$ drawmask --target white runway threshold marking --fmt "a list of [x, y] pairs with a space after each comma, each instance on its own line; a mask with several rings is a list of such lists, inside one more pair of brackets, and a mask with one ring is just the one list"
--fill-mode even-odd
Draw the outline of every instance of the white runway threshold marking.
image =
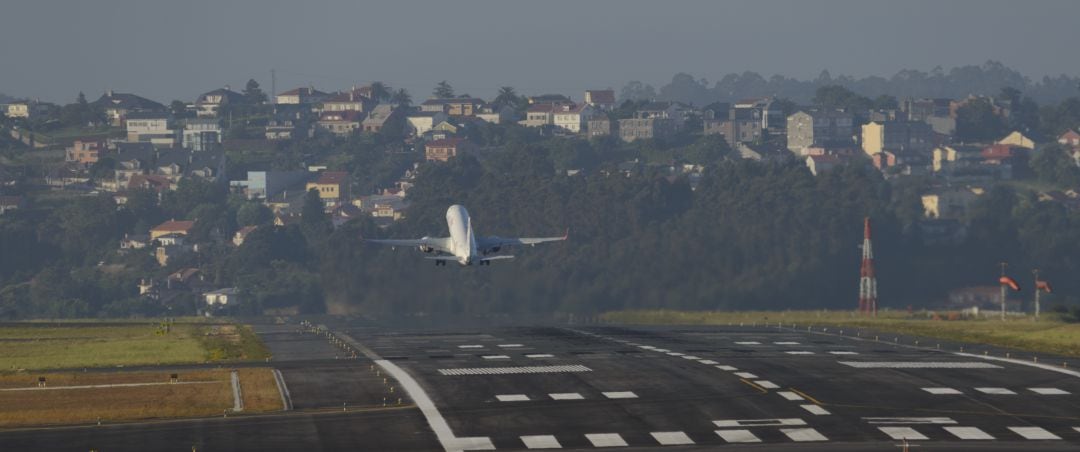
[[421, 411], [430, 426], [435, 433], [440, 443], [446, 451], [483, 450], [495, 450], [494, 446], [489, 437], [467, 437], [461, 438], [455, 437], [447, 422], [430, 398], [414, 378], [394, 363], [383, 359], [375, 360], [375, 362], [400, 383], [410, 397]]
[[958, 390], [953, 388], [943, 387], [926, 387], [921, 389], [931, 394], [940, 395], [951, 395], [962, 394], [962, 392]]
[[1037, 394], [1044, 395], [1069, 395], [1070, 392], [1057, 388], [1039, 388], [1033, 387], [1027, 389]]
[[863, 420], [870, 424], [890, 425], [913, 424], [928, 424], [943, 425], [956, 424], [957, 422], [951, 418], [947, 417], [864, 417]]
[[718, 427], [721, 428], [748, 427], [764, 427], [787, 426], [802, 426], [807, 425], [803, 419], [795, 418], [778, 418], [774, 419], [753, 419], [731, 420], [717, 420], [712, 422]]
[[582, 365], [558, 365], [554, 366], [533, 366], [511, 367], [469, 368], [439, 369], [439, 374], [447, 376], [478, 375], [499, 375], [522, 374], [564, 373], [591, 372], [591, 369]]
[[496, 397], [499, 401], [504, 402], [530, 401], [530, 399], [527, 395], [523, 394], [502, 394], [500, 395], [496, 395]]
[[781, 391], [776, 393], [780, 395], [784, 398], [789, 401], [801, 401], [806, 399], [793, 392], [787, 391]]
[[830, 415], [831, 413], [825, 409], [820, 406], [811, 404], [804, 404], [799, 406], [809, 412], [815, 415]]
[[974, 388], [978, 391], [986, 394], [997, 395], [1016, 395], [1016, 392], [1013, 391], [1006, 388], [992, 387], [983, 387], [979, 388]]
[[829, 439], [813, 428], [789, 428], [780, 430], [792, 440], [798, 442], [825, 441]]
[[628, 399], [639, 398], [634, 392], [630, 391], [619, 391], [617, 392], [603, 392], [602, 394], [606, 397], [610, 399]]
[[586, 438], [592, 443], [594, 447], [625, 447], [628, 445], [620, 435], [616, 433], [593, 433], [591, 434], [585, 434]]
[[749, 379], [753, 379], [758, 378], [755, 374], [748, 372], [736, 372], [733, 374], [741, 378]]
[[761, 439], [748, 430], [744, 429], [738, 429], [736, 430], [718, 430], [714, 432], [728, 443], [742, 443], [761, 442]]
[[754, 383], [764, 388], [769, 389], [777, 389], [780, 387], [779, 386], [772, 382], [767, 380], [755, 380]]
[[838, 361], [838, 363], [844, 365], [855, 368], [870, 369], [878, 368], [899, 369], [999, 369], [1003, 367], [992, 364], [981, 362], [932, 362], [928, 361], [894, 362], [887, 361], [883, 362], [863, 361]]
[[661, 445], [690, 445], [697, 444], [682, 431], [676, 431], [674, 432], [651, 432], [650, 435]]
[[944, 429], [958, 438], [962, 440], [991, 440], [995, 439], [993, 436], [976, 427], [954, 426], [945, 426]]
[[1029, 440], [1060, 440], [1060, 437], [1040, 427], [1008, 427], [1008, 429]]
[[878, 429], [894, 440], [927, 440], [928, 437], [909, 427], [879, 427]]
[[562, 447], [555, 437], [551, 435], [528, 435], [519, 437], [528, 449], [558, 449]]
[[554, 393], [548, 394], [551, 399], [556, 400], [581, 400], [585, 398], [579, 393], [574, 393]]
[[728, 365], [716, 365], [715, 367], [718, 369], [726, 371], [736, 371], [739, 370], [735, 367]]

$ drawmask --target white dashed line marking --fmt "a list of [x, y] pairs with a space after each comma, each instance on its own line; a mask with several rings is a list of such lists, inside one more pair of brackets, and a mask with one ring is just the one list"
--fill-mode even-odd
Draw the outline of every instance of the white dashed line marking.
[[1060, 440], [1060, 437], [1040, 427], [1008, 427], [1008, 429], [1029, 440]]
[[539, 358], [552, 358], [555, 356], [551, 354], [526, 354], [525, 356], [528, 358], [538, 359]]
[[781, 391], [777, 393], [784, 398], [789, 401], [801, 401], [805, 399], [794, 392], [787, 391]]
[[986, 394], [997, 395], [1016, 395], [1016, 392], [1013, 391], [1006, 388], [990, 387], [985, 387], [981, 388], [974, 388], [978, 391]]
[[485, 346], [481, 345], [459, 345], [458, 348], [465, 349], [475, 349], [482, 348]]
[[485, 359], [491, 360], [496, 359], [509, 359], [510, 357], [506, 355], [483, 355], [482, 358]]
[[809, 404], [804, 404], [799, 406], [809, 412], [815, 415], [830, 415], [831, 413], [825, 409], [817, 405]]
[[603, 392], [602, 394], [606, 397], [610, 399], [628, 399], [639, 398], [634, 392], [630, 391], [619, 391], [617, 392]]
[[1001, 369], [1001, 366], [983, 362], [922, 362], [918, 361], [912, 362], [891, 362], [887, 361], [883, 362], [859, 361], [838, 361], [839, 364], [845, 365], [850, 367], [866, 369], [880, 368], [903, 369]]
[[735, 342], [735, 344], [740, 345], [761, 345], [761, 343], [757, 341], [738, 341], [740, 342]]
[[729, 443], [742, 443], [761, 442], [761, 439], [748, 430], [742, 429], [736, 430], [718, 430], [714, 432], [721, 437], [725, 441]]
[[684, 353], [676, 352], [668, 352], [667, 354], [671, 356], [682, 356], [686, 355]]
[[940, 395], [951, 395], [962, 394], [962, 392], [958, 390], [953, 388], [943, 387], [928, 387], [926, 388], [920, 388], [923, 390], [931, 394]]
[[499, 344], [498, 347], [503, 348], [519, 348], [525, 346], [522, 344]]
[[528, 449], [558, 449], [562, 447], [555, 437], [551, 435], [533, 435], [529, 436], [521, 436], [520, 438]]
[[577, 393], [552, 393], [548, 396], [554, 400], [580, 400], [585, 398], [581, 394]]
[[928, 438], [924, 435], [909, 427], [879, 427], [879, 430], [895, 440], [927, 440]]
[[1027, 388], [1031, 391], [1037, 394], [1044, 395], [1069, 395], [1070, 392], [1057, 388], [1034, 388]]
[[735, 375], [742, 378], [748, 379], [752, 379], [759, 378], [755, 374], [748, 372], [735, 372], [734, 375]]
[[829, 351], [830, 354], [837, 355], [855, 355], [859, 354], [858, 352], [850, 351]]
[[661, 445], [689, 445], [696, 443], [683, 432], [677, 431], [675, 432], [650, 432], [651, 436]]
[[620, 435], [616, 433], [593, 433], [591, 434], [585, 434], [586, 438], [591, 442], [594, 447], [624, 447], [628, 445]]
[[719, 428], [748, 427], [764, 427], [787, 426], [800, 426], [807, 425], [803, 419], [795, 418], [777, 418], [775, 419], [754, 419], [732, 420], [717, 420], [712, 422]]
[[952, 426], [945, 426], [944, 430], [948, 431], [959, 439], [964, 440], [992, 440], [996, 438], [976, 427]]
[[701, 360], [701, 358], [696, 356], [690, 355], [686, 355], [681, 357], [684, 359], [691, 360]]
[[716, 368], [721, 370], [728, 371], [736, 371], [739, 370], [735, 367], [728, 365], [717, 365]]
[[756, 380], [758, 381], [754, 381], [754, 383], [764, 388], [769, 389], [775, 389], [779, 388], [779, 386], [772, 382], [767, 380]]
[[653, 348], [654, 351], [658, 352], [667, 353], [671, 351], [668, 349], [657, 348]]
[[773, 344], [778, 345], [800, 345], [800, 343], [799, 342], [791, 341], [781, 341], [777, 342], [773, 342]]
[[799, 350], [795, 350], [797, 351], [788, 351], [784, 352], [787, 354], [794, 355], [814, 355], [815, 353], [811, 351]]
[[439, 374], [447, 376], [476, 375], [498, 375], [521, 374], [563, 373], [591, 372], [591, 369], [582, 365], [563, 365], [559, 366], [534, 366], [512, 367], [470, 368], [439, 369]]
[[781, 429], [782, 432], [792, 440], [798, 442], [822, 441], [826, 441], [829, 439], [813, 428], [790, 428], [788, 429]]
[[700, 360], [699, 362], [703, 364], [710, 365], [714, 365], [719, 364], [715, 361], [711, 360]]
[[496, 395], [497, 399], [502, 402], [508, 402], [529, 401], [530, 399], [527, 395], [523, 394], [504, 394], [502, 395]]

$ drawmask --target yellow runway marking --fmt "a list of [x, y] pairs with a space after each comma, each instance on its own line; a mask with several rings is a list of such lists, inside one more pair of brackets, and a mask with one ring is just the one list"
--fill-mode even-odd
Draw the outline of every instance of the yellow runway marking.
[[740, 378], [740, 381], [758, 390], [762, 393], [768, 393], [768, 390], [746, 379]]
[[799, 395], [817, 405], [825, 405], [825, 404], [803, 392], [798, 390], [794, 388], [789, 388], [789, 390]]

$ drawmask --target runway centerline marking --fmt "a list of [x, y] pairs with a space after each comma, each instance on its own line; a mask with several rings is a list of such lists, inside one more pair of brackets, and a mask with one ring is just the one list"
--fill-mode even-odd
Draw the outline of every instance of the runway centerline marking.
[[524, 444], [528, 449], [558, 449], [563, 447], [561, 445], [553, 435], [529, 435], [527, 436], [520, 436], [520, 438]]
[[738, 429], [736, 430], [716, 430], [715, 433], [728, 443], [752, 443], [761, 442], [761, 439], [748, 430], [744, 429]]
[[584, 436], [592, 443], [594, 447], [625, 447], [628, 445], [624, 439], [617, 433], [591, 433]]
[[638, 397], [634, 392], [630, 391], [618, 391], [614, 392], [602, 392], [603, 395], [609, 399], [633, 399]]
[[837, 355], [857, 355], [860, 353], [853, 351], [829, 351], [830, 354]]
[[511, 358], [507, 355], [483, 355], [482, 358], [485, 359], [491, 360], [496, 359], [507, 359]]
[[761, 345], [761, 343], [757, 341], [737, 341], [739, 342], [735, 342], [735, 344], [740, 345]]
[[800, 345], [800, 343], [799, 342], [791, 341], [776, 341], [778, 342], [773, 342], [773, 344], [778, 345]]
[[805, 420], [798, 418], [771, 418], [769, 419], [739, 419], [717, 420], [712, 422], [719, 428], [750, 427], [766, 427], [789, 426], [803, 426], [807, 425]]
[[995, 439], [993, 436], [976, 427], [958, 426], [945, 426], [944, 429], [958, 438], [964, 440], [991, 440]]
[[768, 380], [757, 380], [753, 382], [760, 386], [767, 389], [777, 389], [780, 387], [779, 386], [772, 382]]
[[726, 371], [738, 371], [739, 369], [735, 367], [728, 365], [716, 365], [715, 367], [718, 369]]
[[516, 344], [499, 344], [498, 347], [503, 348], [517, 348], [524, 347], [524, 345], [522, 344], [518, 344], [514, 343]]
[[673, 432], [651, 432], [650, 435], [661, 445], [690, 445], [697, 444], [682, 431], [675, 431]]
[[591, 369], [582, 365], [558, 365], [554, 366], [533, 366], [511, 367], [497, 367], [463, 368], [439, 369], [438, 371], [441, 375], [448, 376], [479, 375], [500, 375], [523, 374], [564, 373], [591, 372]]
[[706, 365], [714, 365], [718, 364], [717, 362], [713, 360], [703, 359], [704, 360], [700, 360], [699, 362]]
[[552, 393], [548, 394], [551, 399], [556, 400], [581, 400], [585, 398], [579, 393], [573, 392], [575, 393]]
[[956, 424], [957, 422], [951, 418], [947, 417], [862, 417], [863, 420], [870, 424], [882, 424], [886, 425], [909, 424], [932, 424], [937, 425]]
[[473, 349], [484, 348], [484, 345], [471, 344], [469, 345], [459, 345], [458, 348], [463, 349]]
[[926, 440], [929, 438], [910, 427], [878, 427], [878, 429], [894, 440]]
[[526, 354], [525, 357], [530, 358], [536, 359], [543, 358], [552, 358], [555, 356], [552, 354]]
[[816, 353], [812, 351], [800, 350], [796, 350], [794, 351], [785, 351], [786, 354], [795, 355], [813, 355]]
[[1029, 440], [1060, 440], [1060, 437], [1040, 427], [1008, 427], [1008, 429]]
[[754, 379], [759, 378], [755, 374], [748, 372], [735, 372], [734, 375], [735, 375], [742, 378], [749, 379]]
[[496, 395], [497, 399], [502, 402], [508, 402], [529, 401], [530, 399], [527, 395], [523, 394], [502, 394], [500, 395]]

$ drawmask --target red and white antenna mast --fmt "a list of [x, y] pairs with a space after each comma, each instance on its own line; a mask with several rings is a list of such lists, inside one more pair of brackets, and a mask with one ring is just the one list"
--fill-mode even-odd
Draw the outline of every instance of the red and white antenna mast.
[[862, 261], [860, 275], [859, 300], [859, 312], [871, 316], [876, 316], [877, 308], [877, 283], [874, 268], [871, 235], [871, 230], [870, 217], [864, 218], [864, 241], [862, 247]]

